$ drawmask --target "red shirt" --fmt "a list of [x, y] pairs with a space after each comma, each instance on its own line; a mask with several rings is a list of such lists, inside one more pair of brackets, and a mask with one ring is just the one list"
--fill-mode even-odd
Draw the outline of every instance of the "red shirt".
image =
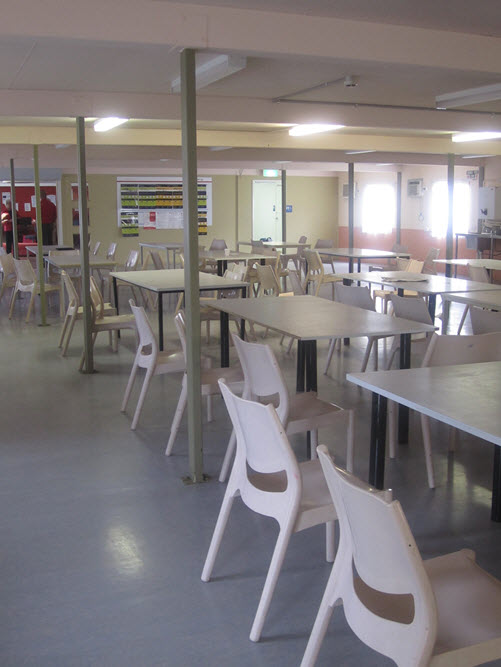
[[42, 224], [51, 224], [55, 222], [57, 217], [57, 210], [55, 206], [50, 199], [46, 198], [42, 198], [40, 202]]
[[11, 210], [7, 209], [6, 205], [2, 203], [1, 210], [1, 223], [2, 221], [4, 231], [13, 231], [12, 214]]

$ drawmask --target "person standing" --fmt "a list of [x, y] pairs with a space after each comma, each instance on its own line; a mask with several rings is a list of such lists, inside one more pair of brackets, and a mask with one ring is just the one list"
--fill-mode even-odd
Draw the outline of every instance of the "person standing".
[[40, 202], [42, 229], [42, 241], [43, 245], [53, 245], [53, 240], [54, 227], [57, 217], [57, 209], [53, 202], [48, 198], [46, 192], [42, 189], [40, 192], [41, 201]]
[[3, 227], [4, 236], [6, 245], [6, 251], [8, 255], [12, 252], [13, 240], [12, 204], [10, 199], [6, 199], [5, 203], [1, 207], [1, 212], [0, 216]]

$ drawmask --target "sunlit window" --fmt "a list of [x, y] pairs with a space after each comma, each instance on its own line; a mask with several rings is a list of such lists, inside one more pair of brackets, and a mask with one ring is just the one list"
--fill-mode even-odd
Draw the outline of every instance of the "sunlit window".
[[362, 206], [362, 232], [370, 234], [390, 234], [396, 223], [396, 199], [395, 190], [393, 186], [389, 184], [372, 184], [364, 187]]
[[[442, 238], [446, 236], [448, 220], [448, 186], [446, 181], [437, 181], [432, 185], [431, 208], [431, 232], [433, 237]], [[468, 232], [471, 213], [471, 198], [470, 187], [467, 182], [460, 182], [456, 181], [454, 184], [453, 207], [453, 233], [463, 233]]]

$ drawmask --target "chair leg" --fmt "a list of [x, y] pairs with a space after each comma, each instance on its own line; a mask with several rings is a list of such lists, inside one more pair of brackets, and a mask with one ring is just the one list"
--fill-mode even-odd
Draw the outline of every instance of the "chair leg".
[[11, 299], [9, 311], [9, 319], [13, 318], [12, 317], [14, 306], [15, 301], [18, 291], [17, 287], [16, 286], [13, 290], [11, 297]]
[[468, 313], [470, 309], [470, 306], [468, 305], [467, 304], [463, 312], [460, 322], [457, 332], [458, 336], [460, 334], [462, 329]]
[[427, 415], [421, 414], [421, 423], [425, 458], [428, 480], [428, 484], [430, 488], [435, 488], [433, 465], [431, 447], [431, 441], [429, 417]]
[[326, 529], [326, 561], [330, 563], [334, 562], [335, 556], [335, 521], [330, 521], [325, 523]]
[[75, 323], [76, 319], [76, 314], [74, 314], [71, 318], [66, 336], [66, 338], [61, 354], [61, 356], [65, 357], [66, 356], [69, 344], [71, 338]]
[[207, 395], [207, 419], [208, 423], [212, 422], [213, 420], [213, 402], [212, 400], [213, 398], [211, 394]]
[[291, 517], [285, 526], [281, 527], [275, 547], [261, 597], [251, 630], [250, 635], [251, 641], [257, 642], [260, 638], [265, 620], [281, 569], [292, 532], [294, 523]]
[[393, 401], [389, 400], [388, 403], [387, 419], [388, 421], [388, 443], [389, 455], [390, 459], [396, 459], [396, 445], [398, 425], [398, 408], [397, 404]]
[[28, 308], [27, 314], [25, 319], [26, 323], [28, 323], [30, 319], [33, 307], [35, 295], [35, 291], [34, 290], [31, 292], [31, 296]]
[[365, 372], [368, 362], [374, 341], [375, 339], [372, 337], [370, 337], [367, 345], [362, 364], [361, 371], [359, 372]]
[[317, 455], [318, 437], [318, 431], [319, 430], [316, 429], [309, 431], [310, 435], [310, 439], [311, 449], [310, 456], [311, 460], [317, 459]]
[[234, 499], [234, 493], [231, 493], [228, 488], [223, 500], [211, 541], [201, 576], [202, 581], [208, 582], [210, 579], [215, 561], [227, 523]]
[[176, 438], [187, 401], [187, 381], [186, 376], [184, 374], [181, 391], [171, 427], [170, 435], [165, 454], [170, 456]]
[[219, 476], [219, 480], [222, 484], [226, 481], [235, 449], [236, 443], [236, 435], [234, 430], [233, 430], [228, 443], [225, 455]]
[[352, 473], [354, 464], [354, 420], [355, 414], [354, 410], [345, 410], [348, 414], [347, 439], [346, 467], [348, 472]]
[[63, 324], [58, 345], [59, 348], [61, 348], [63, 344], [65, 336], [69, 322], [70, 317], [67, 313], [66, 315]]
[[338, 339], [333, 337], [330, 341], [330, 342], [324, 373], [325, 374], [327, 374], [335, 347], [336, 343]]
[[120, 410], [121, 412], [125, 412], [128, 401], [130, 397], [131, 392], [137, 372], [138, 366], [137, 362], [137, 358], [135, 358], [134, 361], [126, 388]]
[[[138, 420], [143, 406], [146, 394], [150, 383], [154, 373], [154, 368], [148, 368], [144, 379], [140, 394], [134, 415], [131, 425], [131, 430], [135, 430], [137, 425]], [[136, 368], [137, 371], [137, 365]]]

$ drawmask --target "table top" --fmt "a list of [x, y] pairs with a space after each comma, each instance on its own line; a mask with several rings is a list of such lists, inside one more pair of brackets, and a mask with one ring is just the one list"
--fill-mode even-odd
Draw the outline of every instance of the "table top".
[[[43, 245], [42, 248], [43, 255], [48, 255], [49, 251], [60, 250], [75, 250], [74, 248], [69, 246], [51, 245]], [[38, 245], [31, 246], [26, 246], [27, 251], [35, 255], [38, 255]]]
[[481, 238], [490, 239], [492, 238], [497, 239], [501, 238], [501, 236], [492, 233], [486, 232], [478, 233], [480, 232], [467, 232], [465, 233], [455, 233], [456, 237], [462, 236], [464, 237], [468, 237], [468, 236]]
[[443, 276], [438, 276], [426, 274], [420, 274], [408, 273], [404, 271], [384, 271], [382, 272], [358, 272], [343, 274], [337, 274], [340, 278], [356, 281], [380, 284], [385, 284], [396, 289], [401, 289], [414, 291], [423, 294], [443, 294], [455, 292], [468, 292], [490, 290], [501, 290], [501, 285], [484, 283], [458, 278], [451, 278]]
[[410, 257], [410, 253], [402, 252], [396, 252], [373, 249], [355, 248], [313, 248], [323, 255], [345, 257], [356, 259], [379, 259], [403, 257]]
[[444, 300], [456, 302], [496, 310], [501, 310], [501, 290], [485, 290], [463, 293], [458, 293], [444, 294], [443, 296]]
[[432, 260], [435, 262], [449, 265], [464, 266], [470, 265], [476, 268], [485, 268], [489, 270], [501, 270], [501, 260], [497, 259], [491, 259], [487, 258], [481, 259], [472, 258], [470, 259], [438, 259]]
[[224, 299], [205, 303], [210, 306], [285, 334], [303, 340], [329, 339], [333, 337], [354, 337], [395, 335], [411, 333], [433, 332], [436, 327], [350, 306], [313, 296], [303, 296], [246, 298]]
[[501, 362], [488, 362], [484, 363], [398, 370], [347, 374], [347, 380], [445, 423], [484, 439], [497, 445], [501, 445], [501, 416], [499, 409], [501, 398]]
[[[265, 247], [272, 248], [299, 248], [297, 247], [306, 248], [310, 248], [312, 244], [308, 243], [302, 243], [291, 241], [266, 241], [262, 243]], [[253, 245], [254, 241], [239, 241], [237, 245]]]
[[[80, 255], [57, 255], [55, 256], [50, 256], [44, 257], [45, 261], [60, 269], [75, 268], [80, 268], [82, 259]], [[92, 268], [114, 268], [116, 265], [116, 260], [102, 258], [93, 255], [89, 255], [89, 266]]]
[[199, 256], [202, 259], [212, 259], [218, 261], [232, 261], [240, 260], [238, 261], [251, 260], [261, 260], [270, 259], [270, 255], [268, 255], [257, 253], [246, 253], [238, 251], [230, 251], [229, 255], [225, 254], [224, 250], [211, 251], [209, 250], [200, 251]]
[[[163, 270], [149, 270], [110, 272], [112, 277], [135, 286], [159, 293], [178, 292], [183, 292], [185, 288], [185, 278], [184, 269], [165, 269]], [[199, 272], [200, 291], [223, 289], [241, 288], [249, 285], [249, 283], [232, 280], [203, 272]]]
[[184, 242], [139, 242], [139, 246], [154, 248], [167, 249], [179, 249], [184, 247]]

